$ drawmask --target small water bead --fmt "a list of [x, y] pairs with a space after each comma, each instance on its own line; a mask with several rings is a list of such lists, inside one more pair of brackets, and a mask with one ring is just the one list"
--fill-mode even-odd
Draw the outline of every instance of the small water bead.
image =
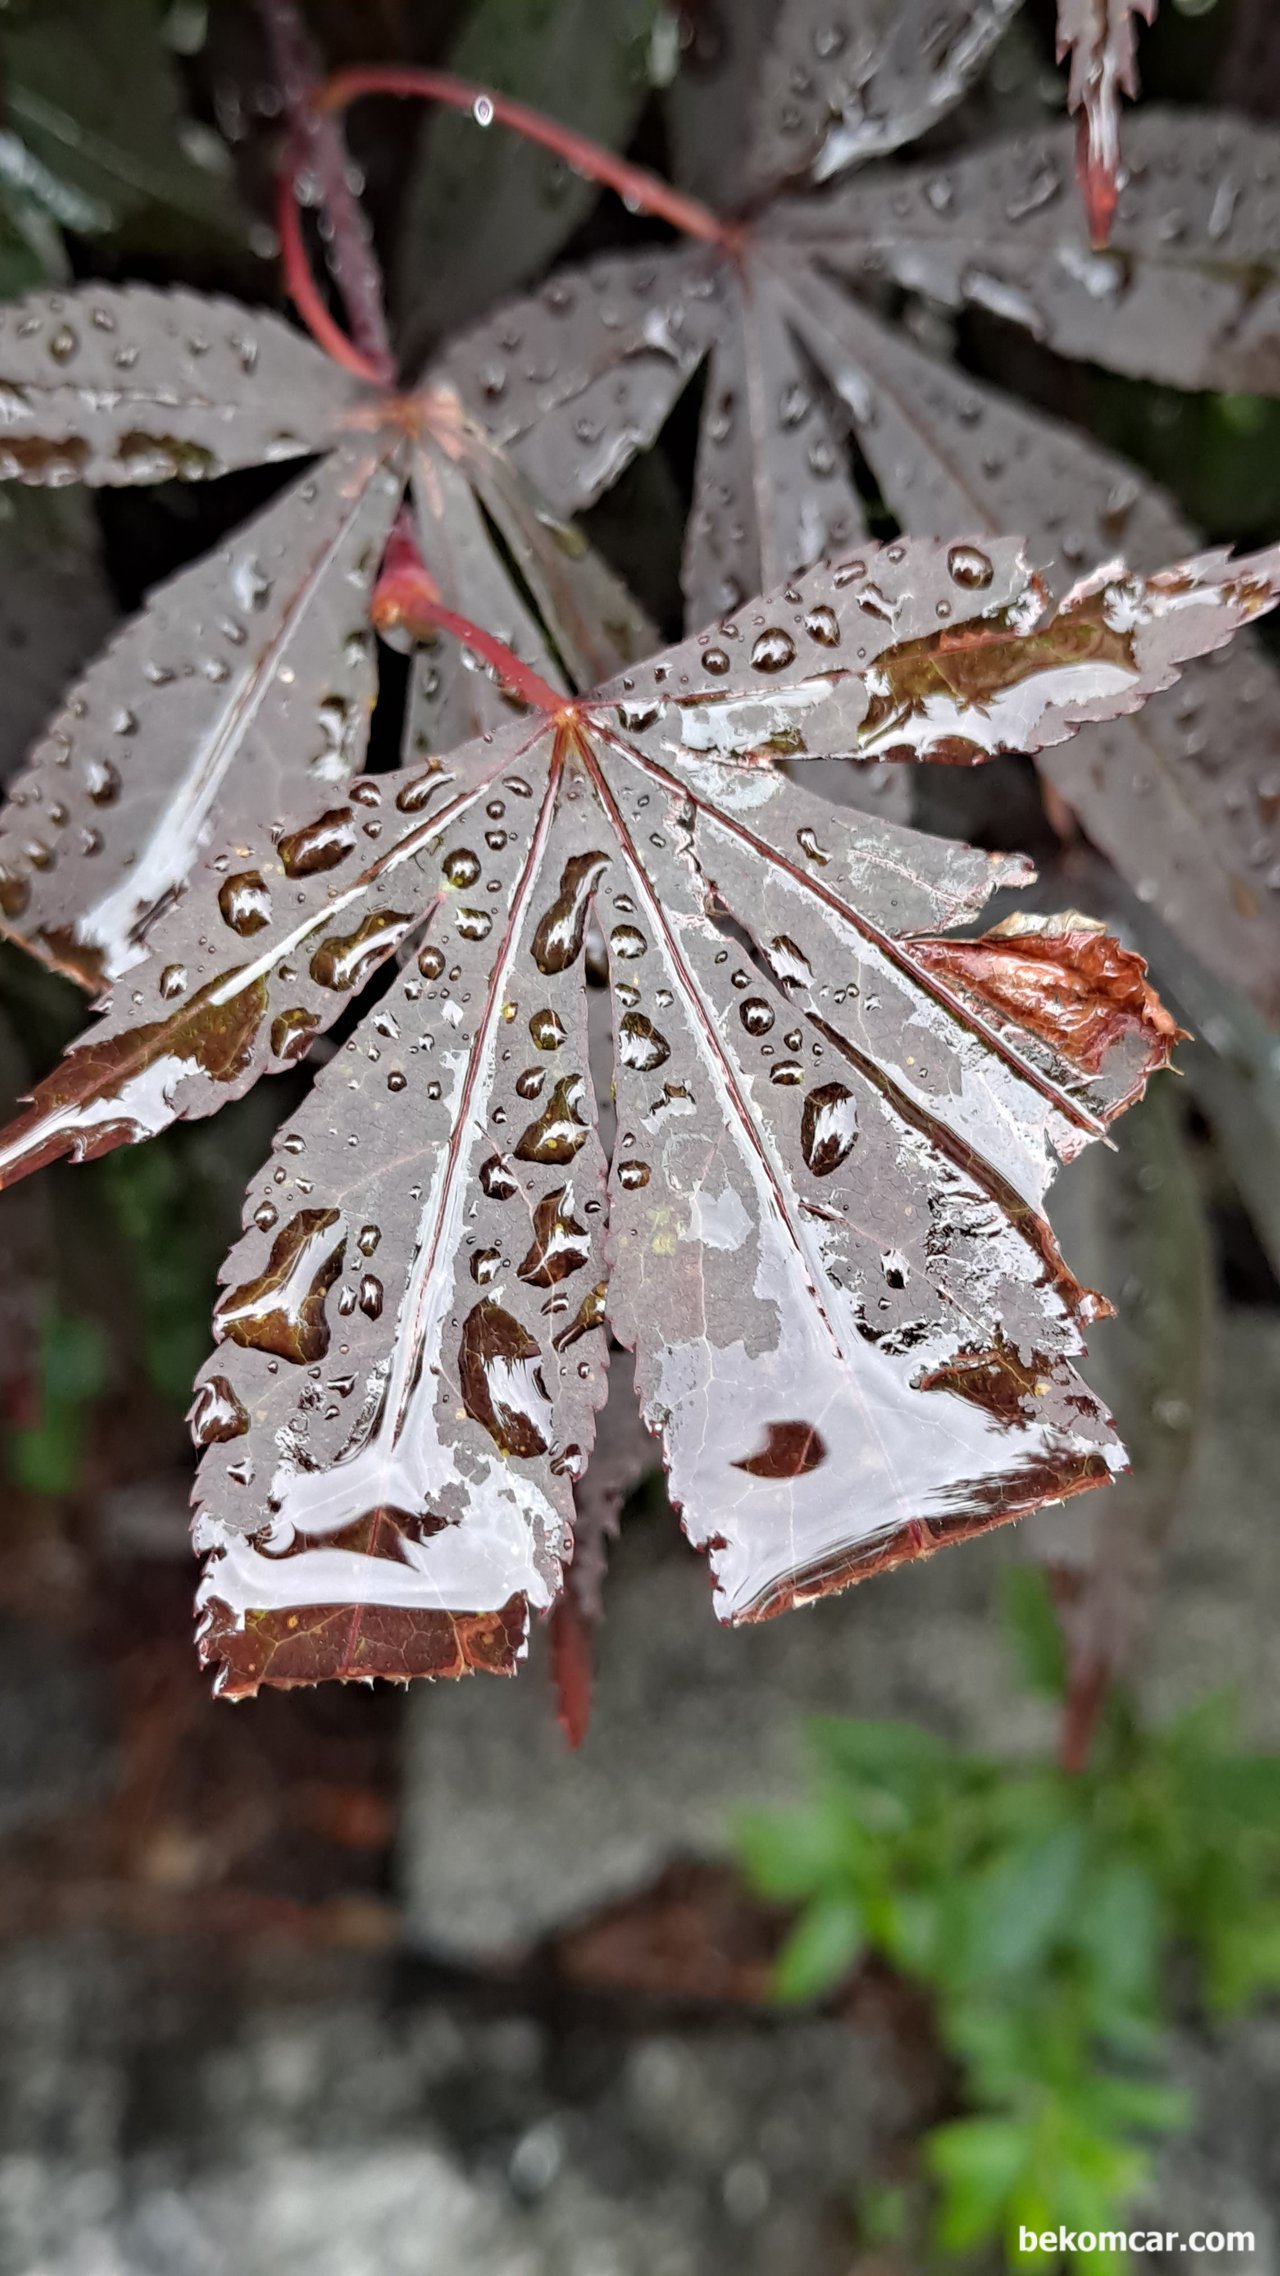
[[490, 820], [497, 821], [502, 819], [505, 814], [505, 801], [496, 799], [490, 801], [486, 806], [486, 815]]
[[723, 676], [730, 671], [730, 658], [722, 648], [712, 646], [702, 651], [701, 662], [705, 670], [716, 676]]
[[481, 864], [476, 854], [468, 848], [458, 848], [449, 853], [443, 864], [443, 873], [447, 883], [457, 888], [465, 888], [474, 884], [481, 875]]
[[769, 627], [759, 635], [753, 644], [750, 657], [751, 665], [758, 671], [769, 673], [780, 672], [793, 662], [796, 654], [795, 644], [788, 632], [778, 627]]
[[640, 988], [633, 983], [619, 979], [615, 983], [615, 994], [618, 1002], [625, 1010], [637, 1007], [641, 1000]]
[[171, 1000], [182, 995], [188, 984], [188, 972], [186, 967], [178, 962], [165, 967], [161, 973], [159, 983], [159, 993], [165, 1000]]
[[501, 1267], [501, 1252], [496, 1248], [484, 1248], [473, 1253], [470, 1264], [470, 1273], [473, 1280], [478, 1286], [489, 1286], [496, 1277]]
[[825, 866], [829, 863], [830, 857], [820, 844], [813, 826], [806, 825], [797, 832], [797, 841], [801, 849], [809, 860], [819, 866]]
[[524, 1100], [531, 1100], [539, 1096], [543, 1089], [547, 1075], [544, 1069], [535, 1067], [524, 1071], [517, 1078], [514, 1087], [517, 1095]]
[[361, 1311], [372, 1320], [380, 1316], [383, 1306], [383, 1289], [381, 1281], [374, 1274], [367, 1274], [361, 1278], [358, 1300]]
[[563, 1022], [553, 1009], [545, 1008], [532, 1014], [529, 1021], [529, 1032], [537, 1049], [548, 1052], [556, 1050], [564, 1040], [567, 1032]]
[[476, 942], [484, 940], [492, 930], [492, 916], [488, 911], [465, 907], [456, 912], [456, 929], [465, 940]]
[[994, 575], [994, 567], [988, 555], [976, 547], [956, 544], [948, 551], [947, 564], [949, 573], [956, 584], [966, 589], [980, 590], [990, 586]]
[[381, 1239], [381, 1232], [379, 1227], [373, 1224], [366, 1224], [360, 1230], [357, 1236], [357, 1246], [361, 1254], [366, 1257], [371, 1256], [376, 1251]]
[[804, 1079], [804, 1069], [798, 1061], [787, 1060], [778, 1062], [770, 1071], [770, 1082], [780, 1086], [792, 1086], [802, 1083]]
[[643, 934], [634, 926], [624, 924], [613, 927], [610, 937], [610, 946], [615, 956], [624, 960], [638, 959], [647, 953], [648, 943]]
[[803, 1040], [802, 1030], [793, 1029], [784, 1035], [783, 1041], [786, 1048], [790, 1051], [795, 1052], [800, 1050]]
[[651, 1172], [648, 1164], [637, 1161], [627, 1161], [620, 1164], [617, 1169], [617, 1180], [623, 1190], [629, 1192], [642, 1189], [649, 1184]]
[[277, 1221], [277, 1210], [269, 1200], [264, 1200], [253, 1213], [253, 1221], [260, 1231], [268, 1231]]
[[485, 842], [488, 849], [495, 853], [501, 852], [506, 845], [508, 835], [505, 831], [498, 829], [490, 829], [485, 832]]
[[102, 806], [112, 804], [120, 794], [121, 778], [117, 769], [108, 759], [94, 758], [86, 765], [85, 780], [87, 795], [94, 804]]
[[401, 1070], [393, 1070], [388, 1073], [386, 1080], [386, 1088], [393, 1093], [401, 1093], [407, 1088], [407, 1078]]
[[444, 971], [445, 959], [439, 948], [433, 944], [429, 943], [422, 947], [418, 954], [417, 961], [418, 971], [429, 980], [437, 980]]

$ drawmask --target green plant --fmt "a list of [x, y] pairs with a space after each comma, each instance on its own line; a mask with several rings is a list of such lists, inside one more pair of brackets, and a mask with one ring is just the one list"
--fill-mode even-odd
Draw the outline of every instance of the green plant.
[[[920, 2160], [934, 2187], [934, 2241], [945, 2255], [1001, 2240], [1010, 2265], [1027, 2265], [1017, 2248], [1020, 2228], [1112, 2231], [1149, 2182], [1153, 2141], [1189, 2122], [1188, 2098], [1167, 2077], [1174, 1955], [1191, 1960], [1199, 1998], [1225, 2012], [1280, 1984], [1280, 1756], [1239, 1752], [1229, 1703], [1213, 1698], [1158, 1732], [1144, 1729], [1119, 1693], [1108, 1701], [1089, 1767], [1075, 1776], [1042, 1759], [1011, 1765], [966, 1752], [911, 1724], [819, 1719], [808, 1728], [816, 1768], [813, 1799], [801, 1810], [748, 1812], [738, 1824], [738, 1849], [757, 1891], [801, 1907], [776, 1969], [779, 1997], [806, 2001], [832, 1988], [861, 1954], [876, 1954], [932, 1994], [941, 2044], [956, 2066], [960, 2110], [924, 2135]], [[1060, 1697], [1064, 1665], [1045, 1582], [1029, 1568], [1014, 1573], [1005, 1609], [1024, 1675]], [[1124, 2265], [1108, 2252], [1069, 2252], [1070, 2265], [1091, 2271]]]

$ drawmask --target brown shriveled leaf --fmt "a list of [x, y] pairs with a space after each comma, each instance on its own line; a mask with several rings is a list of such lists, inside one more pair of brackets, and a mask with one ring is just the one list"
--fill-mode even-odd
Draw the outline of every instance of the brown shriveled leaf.
[[[918, 172], [869, 170], [830, 196], [780, 199], [747, 223], [734, 254], [703, 244], [624, 255], [555, 278], [541, 295], [508, 309], [449, 350], [445, 363], [463, 395], [543, 492], [567, 513], [592, 502], [657, 434], [689, 379], [705, 364], [705, 399], [683, 573], [690, 624], [705, 624], [746, 597], [856, 544], [864, 513], [848, 467], [850, 435], [893, 517], [912, 535], [1025, 529], [1039, 559], [1068, 575], [1120, 545], [1136, 566], [1153, 568], [1195, 544], [1159, 492], [1119, 458], [940, 363], [840, 284], [884, 275], [953, 301], [968, 296], [1027, 324], [1054, 344], [1199, 385], [1277, 383], [1274, 257], [1280, 144], [1273, 132], [1182, 115], [1136, 128], [1139, 160], [1110, 255], [1087, 251], [1069, 193], [1069, 148], [1061, 130]], [[1244, 986], [1269, 1017], [1280, 1016], [1280, 857], [1272, 783], [1280, 750], [1280, 680], [1259, 653], [1226, 673], [1202, 667], [1177, 694], [1042, 765], [1052, 784], [1125, 877], [1219, 974]]]
[[[1040, 1207], [1050, 1175], [1138, 1094], [1177, 1036], [1133, 957], [1081, 919], [1007, 924], [978, 942], [946, 938], [1026, 868], [827, 803], [781, 773], [775, 753], [877, 750], [960, 763], [1069, 736], [1077, 721], [1132, 707], [1273, 597], [1277, 558], [1085, 583], [1053, 611], [1012, 543], [880, 547], [777, 593], [558, 713], [510, 722], [424, 770], [366, 780], [303, 831], [245, 837], [261, 926], [246, 939], [233, 922], [249, 881], [211, 868], [157, 921], [147, 957], [3, 1143], [8, 1179], [60, 1153], [89, 1154], [216, 1105], [303, 1047], [395, 947], [413, 948], [393, 986], [324, 1069], [250, 1192], [197, 1399], [203, 1652], [232, 1696], [267, 1682], [514, 1666], [529, 1615], [556, 1601], [605, 1382], [606, 1328], [633, 1351], [645, 1424], [659, 1434], [689, 1537], [709, 1551], [722, 1617], [751, 1619], [1108, 1477], [1122, 1459], [1105, 1416], [1071, 1369], [1081, 1324], [1100, 1308], [1064, 1267]], [[589, 1073], [584, 943], [593, 911], [608, 946], [617, 1138], [605, 1165]]]
[[[98, 287], [31, 296], [0, 316], [0, 391], [6, 404], [0, 470], [30, 481], [103, 483], [218, 474], [230, 467], [323, 448], [329, 452], [219, 551], [165, 583], [72, 688], [14, 782], [0, 822], [0, 927], [90, 987], [115, 980], [143, 957], [149, 929], [211, 846], [233, 846], [260, 821], [287, 826], [315, 812], [317, 785], [337, 796], [361, 766], [377, 684], [368, 599], [407, 479], [435, 580], [446, 602], [499, 631], [549, 677], [566, 667], [577, 685], [590, 685], [651, 644], [646, 622], [576, 532], [556, 523], [446, 385], [402, 397], [360, 388], [279, 319], [198, 296]], [[486, 675], [469, 671], [455, 651], [435, 667], [446, 699], [433, 705], [425, 669], [413, 729], [433, 749], [467, 739], [511, 710]], [[492, 540], [489, 516], [550, 628], [531, 613]]]
[[1136, 18], [1149, 25], [1154, 21], [1158, 0], [1058, 0], [1057, 51], [1059, 62], [1070, 57], [1069, 109], [1078, 115], [1078, 173], [1093, 242], [1098, 247], [1107, 243], [1118, 194], [1120, 159], [1119, 118], [1121, 95], [1134, 99], [1138, 90], [1135, 45]]

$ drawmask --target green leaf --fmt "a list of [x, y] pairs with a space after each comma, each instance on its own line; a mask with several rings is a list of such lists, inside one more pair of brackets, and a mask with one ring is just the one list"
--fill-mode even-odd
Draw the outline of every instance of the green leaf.
[[227, 154], [214, 136], [182, 120], [179, 92], [153, 0], [41, 0], [4, 11], [0, 40], [9, 140], [7, 171], [25, 171], [27, 193], [65, 227], [86, 234], [121, 232], [129, 243], [172, 243], [178, 221], [181, 239], [244, 236]]
[[754, 1810], [737, 1814], [732, 1829], [736, 1853], [754, 1889], [765, 1897], [793, 1901], [848, 1884], [853, 1874], [860, 1841], [858, 1830], [839, 1807], [829, 1803], [810, 1810], [780, 1811]]
[[1077, 1894], [1084, 1857], [1085, 1834], [1081, 1825], [1070, 1823], [1054, 1828], [1046, 1836], [999, 1859], [970, 1885], [967, 1967], [973, 1978], [1006, 1977], [1031, 1969], [1041, 1961], [1066, 1920]]
[[1109, 2020], [1116, 2006], [1150, 2008], [1157, 1993], [1161, 1941], [1162, 1911], [1158, 1888], [1150, 1871], [1134, 1858], [1107, 1858], [1085, 1880], [1073, 1907], [1070, 1924], [1072, 1941], [1090, 1963], [1095, 1981], [1095, 1997], [1103, 2018]]
[[997, 2236], [1004, 2226], [1008, 2201], [1030, 2158], [1032, 2142], [1028, 2125], [1014, 2119], [972, 2117], [936, 2127], [925, 2139], [922, 2158], [928, 2171], [941, 2186], [942, 2194], [935, 2225], [937, 2240], [943, 2251], [965, 2253]]
[[866, 1817], [871, 1800], [879, 1795], [899, 1804], [889, 1822], [896, 1824], [933, 1802], [954, 1776], [958, 1764], [946, 1742], [916, 1725], [903, 1722], [816, 1717], [806, 1724], [806, 1735], [822, 1770], [855, 1800], [860, 1816]]
[[105, 1386], [109, 1369], [106, 1337], [96, 1321], [54, 1312], [47, 1317], [41, 1333], [38, 1357], [39, 1421], [33, 1426], [16, 1430], [9, 1437], [8, 1464], [12, 1478], [28, 1491], [50, 1496], [72, 1493], [79, 1482], [89, 1406]]
[[1005, 1630], [1022, 1679], [1029, 1689], [1057, 1700], [1064, 1696], [1066, 1681], [1066, 1648], [1045, 1572], [1028, 1564], [1009, 1567], [1002, 1578], [1002, 1613]]
[[[599, 186], [572, 174], [561, 161], [495, 125], [482, 130], [470, 119], [442, 110], [427, 117], [405, 199], [396, 277], [397, 299], [406, 328], [416, 341], [441, 335], [470, 319], [546, 265], [600, 196]], [[477, 0], [447, 61], [452, 72], [517, 97], [610, 148], [623, 148], [650, 93], [649, 52], [660, 0]]]
[[810, 1907], [792, 1932], [775, 1965], [774, 1988], [776, 1996], [785, 2002], [806, 2003], [828, 1992], [847, 1975], [864, 1947], [864, 1934], [861, 1910], [852, 1898], [835, 1896], [822, 1899]]

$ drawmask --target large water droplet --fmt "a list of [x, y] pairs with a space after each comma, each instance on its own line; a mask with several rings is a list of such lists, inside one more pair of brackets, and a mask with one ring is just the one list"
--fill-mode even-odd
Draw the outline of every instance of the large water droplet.
[[783, 670], [793, 662], [796, 654], [795, 643], [786, 631], [778, 627], [769, 627], [758, 636], [751, 649], [750, 661], [755, 670], [772, 674]]
[[561, 1166], [572, 1160], [588, 1136], [588, 1127], [580, 1120], [577, 1110], [585, 1095], [582, 1078], [575, 1073], [558, 1080], [542, 1116], [524, 1131], [513, 1150], [518, 1160]]
[[546, 1195], [538, 1204], [534, 1212], [532, 1245], [517, 1270], [521, 1278], [533, 1285], [546, 1288], [555, 1286], [582, 1268], [589, 1260], [589, 1234], [572, 1214], [570, 1188], [562, 1187]]
[[813, 1175], [820, 1177], [829, 1175], [845, 1161], [858, 1135], [857, 1102], [844, 1086], [834, 1082], [813, 1089], [806, 1096], [802, 1109], [801, 1142], [805, 1162]]
[[218, 903], [224, 922], [240, 936], [251, 936], [264, 928], [270, 920], [270, 897], [263, 878], [255, 869], [226, 877], [219, 890]]
[[670, 1047], [667, 1041], [643, 1013], [632, 1011], [625, 1014], [618, 1027], [618, 1055], [623, 1066], [638, 1071], [649, 1071], [665, 1063], [670, 1058]]
[[530, 1460], [546, 1452], [551, 1440], [553, 1420], [551, 1404], [541, 1372], [539, 1347], [520, 1322], [496, 1302], [486, 1298], [472, 1309], [463, 1325], [459, 1353], [459, 1383], [466, 1412], [484, 1427], [504, 1455]]
[[324, 1358], [330, 1337], [324, 1301], [340, 1270], [345, 1247], [339, 1212], [330, 1209], [298, 1211], [277, 1234], [265, 1272], [227, 1294], [216, 1308], [215, 1326], [218, 1337], [301, 1364]]
[[959, 544], [950, 548], [947, 559], [948, 571], [955, 583], [966, 589], [984, 589], [991, 584], [994, 573], [993, 563], [985, 552], [974, 546]]
[[211, 1378], [198, 1389], [188, 1417], [193, 1442], [200, 1448], [235, 1439], [249, 1430], [249, 1415], [225, 1376], [218, 1375]]
[[535, 962], [542, 973], [552, 975], [563, 972], [573, 964], [581, 952], [590, 897], [608, 865], [608, 855], [593, 852], [572, 856], [564, 865], [558, 895], [539, 922], [534, 935], [532, 949]]
[[356, 841], [350, 807], [328, 811], [314, 822], [281, 838], [278, 849], [282, 866], [287, 877], [301, 877], [328, 870], [340, 864], [353, 849]]

